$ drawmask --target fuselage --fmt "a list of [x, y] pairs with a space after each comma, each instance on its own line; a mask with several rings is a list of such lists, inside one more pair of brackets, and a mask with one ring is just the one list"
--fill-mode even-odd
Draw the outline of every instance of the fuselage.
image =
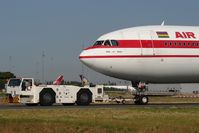
[[143, 81], [141, 82], [156, 83], [199, 83], [199, 27], [187, 26], [144, 26], [142, 27], [135, 27], [116, 31], [103, 35], [98, 39], [94, 45], [85, 49], [80, 55], [80, 60], [86, 65], [92, 69], [96, 71], [112, 77], [128, 80], [136, 82]]

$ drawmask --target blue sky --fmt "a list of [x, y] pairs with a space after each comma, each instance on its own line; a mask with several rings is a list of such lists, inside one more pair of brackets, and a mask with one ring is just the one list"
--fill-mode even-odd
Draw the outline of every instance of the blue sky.
[[[108, 32], [123, 28], [144, 25], [155, 25], [160, 24], [164, 20], [167, 25], [199, 25], [199, 7], [198, 9], [199, 1], [197, 0], [182, 0], [178, 1], [168, 0], [153, 0], [149, 1], [143, 0], [55, 0], [18, 0], [13, 1], [3, 0], [0, 3], [0, 58], [1, 62], [0, 67], [0, 71], [6, 71], [10, 70], [18, 76], [33, 77], [41, 80], [42, 62], [42, 50], [45, 54], [44, 63], [45, 72], [44, 72], [46, 80], [54, 80], [59, 74], [63, 74], [66, 80], [79, 80], [78, 76], [82, 71], [82, 66], [78, 58], [79, 54], [83, 48], [93, 44], [94, 41], [101, 35]], [[106, 82], [113, 79], [94, 72], [86, 67], [83, 67], [84, 72], [89, 79], [95, 82]]]

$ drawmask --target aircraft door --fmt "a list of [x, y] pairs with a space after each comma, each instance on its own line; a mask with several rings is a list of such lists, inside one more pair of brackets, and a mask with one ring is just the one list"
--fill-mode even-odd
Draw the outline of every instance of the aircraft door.
[[154, 51], [154, 46], [152, 36], [152, 31], [141, 31], [139, 32], [140, 44], [142, 48], [141, 54], [144, 55], [154, 55], [155, 54]]

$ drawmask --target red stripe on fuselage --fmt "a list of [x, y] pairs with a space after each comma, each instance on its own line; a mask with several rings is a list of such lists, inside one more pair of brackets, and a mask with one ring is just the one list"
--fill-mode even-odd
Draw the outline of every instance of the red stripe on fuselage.
[[85, 49], [86, 50], [90, 49], [103, 48], [199, 48], [199, 40], [196, 41], [192, 40], [179, 40], [181, 41], [177, 40], [116, 40], [119, 42], [119, 46], [102, 46], [104, 45], [98, 46], [92, 46]]
[[98, 56], [81, 56], [78, 58], [82, 59], [95, 58], [199, 58], [199, 55], [100, 55]]

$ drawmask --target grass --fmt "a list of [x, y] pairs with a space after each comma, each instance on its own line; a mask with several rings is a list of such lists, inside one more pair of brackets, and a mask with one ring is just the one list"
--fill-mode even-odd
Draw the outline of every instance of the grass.
[[166, 97], [149, 97], [150, 103], [199, 103], [199, 98], [193, 98], [189, 97], [183, 98], [168, 96], [164, 96]]
[[160, 133], [199, 133], [199, 108], [194, 108], [178, 109], [174, 108], [168, 109], [155, 109], [145, 108], [141, 109], [130, 108], [124, 109], [114, 108], [74, 108], [72, 109], [28, 109], [6, 110], [0, 110], [0, 131], [3, 133], [10, 133], [17, 132], [24, 133], [35, 132], [42, 133], [44, 132], [49, 133], [53, 132], [88, 133], [132, 133]]
[[[159, 97], [161, 96], [151, 97], [150, 95], [149, 99], [149, 103], [199, 103], [199, 98], [192, 98], [190, 97], [182, 98], [170, 96], [165, 96]], [[117, 92], [109, 91], [105, 93], [108, 94], [110, 98], [114, 97], [118, 97], [121, 96], [125, 98], [131, 99], [132, 97], [132, 95], [130, 93], [126, 92]]]
[[[18, 109], [14, 110], [8, 109], [0, 110], [0, 129], [1, 133], [13, 133], [17, 132], [24, 133], [30, 133], [34, 132], [41, 133], [57, 133], [61, 132], [80, 133], [161, 133], [199, 133], [199, 107], [191, 108], [181, 108], [179, 109], [175, 107], [166, 109], [160, 108], [137, 108], [80, 108], [46, 109]], [[186, 98], [164, 97], [150, 97], [150, 103], [190, 103], [194, 102], [199, 103], [199, 98]], [[118, 96], [123, 95], [123, 91], [122, 93], [108, 94], [113, 96], [117, 95]], [[124, 94], [124, 97], [132, 97], [128, 94]]]

